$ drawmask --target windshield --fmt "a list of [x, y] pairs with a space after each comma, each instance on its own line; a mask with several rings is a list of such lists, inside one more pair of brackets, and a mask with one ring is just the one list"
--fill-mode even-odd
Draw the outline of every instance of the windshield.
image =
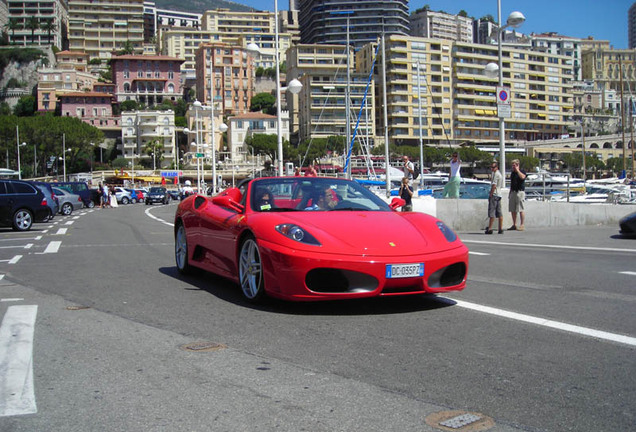
[[165, 193], [166, 190], [164, 188], [158, 187], [151, 187], [150, 189], [150, 193]]
[[315, 177], [292, 178], [282, 177], [280, 178], [268, 178], [253, 180], [250, 185], [250, 205], [252, 210], [259, 211], [391, 211], [388, 205], [381, 199], [355, 182], [344, 179], [338, 179]]

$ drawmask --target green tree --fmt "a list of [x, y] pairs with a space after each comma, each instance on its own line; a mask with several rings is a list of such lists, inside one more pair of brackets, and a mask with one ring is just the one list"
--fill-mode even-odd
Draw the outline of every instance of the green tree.
[[164, 146], [162, 142], [156, 139], [149, 142], [143, 147], [142, 152], [151, 157], [151, 161], [153, 168], [161, 167], [161, 162], [164, 158]]
[[135, 51], [133, 43], [129, 40], [126, 40], [121, 50], [117, 51], [116, 55], [122, 56], [120, 55], [127, 55], [134, 54]]
[[30, 94], [26, 96], [22, 96], [14, 108], [14, 114], [20, 117], [33, 116], [36, 110], [36, 98]]
[[32, 36], [31, 43], [35, 43], [35, 39], [34, 32], [40, 28], [40, 23], [39, 19], [35, 16], [32, 16], [27, 20], [26, 27], [31, 30]]
[[254, 134], [248, 137], [247, 137], [245, 141], [248, 147], [253, 148], [255, 155], [263, 155], [267, 157], [272, 161], [276, 160], [277, 150], [278, 147], [277, 142], [277, 136], [273, 134]]
[[272, 115], [275, 113], [274, 106], [276, 102], [276, 97], [268, 93], [260, 93], [251, 98], [251, 102], [250, 111], [255, 112], [264, 112]]
[[16, 43], [15, 42], [15, 30], [21, 29], [23, 25], [19, 22], [18, 18], [12, 17], [11, 17], [5, 26], [10, 32], [11, 30], [12, 38], [12, 42]]
[[47, 33], [47, 39], [49, 44], [51, 44], [51, 35], [56, 29], [56, 25], [53, 20], [52, 17], [51, 19], [47, 19], [42, 25], [42, 30], [46, 31]]
[[463, 9], [459, 11], [457, 15], [463, 17], [468, 17], [468, 13], [464, 10]]
[[131, 111], [136, 111], [140, 109], [140, 105], [139, 104], [136, 100], [128, 100], [121, 102], [120, 109], [122, 112]]

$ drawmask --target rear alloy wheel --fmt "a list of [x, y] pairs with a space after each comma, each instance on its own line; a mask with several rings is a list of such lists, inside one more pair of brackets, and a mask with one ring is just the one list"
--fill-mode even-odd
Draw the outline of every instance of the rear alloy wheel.
[[125, 195], [122, 199], [122, 203], [123, 205], [127, 205], [129, 202], [129, 201], [128, 197], [125, 197]]
[[89, 200], [88, 207], [89, 208], [93, 208], [95, 207], [95, 203], [91, 200], [90, 202]]
[[239, 256], [239, 279], [243, 294], [250, 302], [258, 302], [264, 295], [264, 285], [262, 265], [259, 249], [254, 237], [249, 237], [242, 243]]
[[188, 256], [188, 250], [186, 232], [185, 227], [181, 224], [180, 224], [175, 235], [175, 259], [177, 268], [180, 273], [185, 275], [192, 273], [192, 268], [189, 263]]
[[66, 216], [71, 215], [73, 210], [73, 208], [71, 204], [69, 203], [64, 203], [62, 206], [61, 213]]
[[18, 231], [27, 231], [31, 229], [33, 222], [33, 216], [31, 212], [27, 209], [19, 209], [14, 213], [13, 218], [13, 222], [12, 226], [13, 230]]

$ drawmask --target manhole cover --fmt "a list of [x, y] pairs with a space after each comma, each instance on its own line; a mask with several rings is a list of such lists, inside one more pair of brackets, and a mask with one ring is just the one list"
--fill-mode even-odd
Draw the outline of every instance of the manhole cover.
[[185, 351], [196, 352], [206, 352], [215, 351], [225, 349], [228, 347], [226, 345], [210, 342], [196, 342], [194, 343], [186, 344], [181, 346], [180, 348]]
[[444, 411], [431, 414], [425, 418], [427, 424], [435, 428], [445, 431], [473, 432], [486, 431], [494, 427], [495, 423], [493, 419], [482, 414], [463, 411]]
[[90, 309], [90, 307], [86, 306], [70, 306], [66, 307], [66, 310], [73, 311], [88, 309]]

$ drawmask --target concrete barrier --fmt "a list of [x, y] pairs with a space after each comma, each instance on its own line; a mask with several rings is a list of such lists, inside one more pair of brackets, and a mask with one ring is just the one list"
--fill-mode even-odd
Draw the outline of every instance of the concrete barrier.
[[[622, 217], [636, 211], [636, 205], [602, 204], [580, 204], [561, 202], [526, 201], [525, 220], [525, 227], [529, 229], [533, 228], [546, 227], [605, 224], [610, 225], [617, 224]], [[487, 211], [488, 203], [486, 199], [479, 200], [463, 199], [435, 199], [431, 197], [420, 197], [413, 200], [414, 210], [430, 214], [440, 219], [456, 231], [467, 231], [484, 230], [488, 224]], [[502, 200], [502, 210], [504, 214], [504, 230], [512, 225], [512, 219], [508, 207], [507, 191]], [[492, 228], [497, 229], [497, 220]]]

